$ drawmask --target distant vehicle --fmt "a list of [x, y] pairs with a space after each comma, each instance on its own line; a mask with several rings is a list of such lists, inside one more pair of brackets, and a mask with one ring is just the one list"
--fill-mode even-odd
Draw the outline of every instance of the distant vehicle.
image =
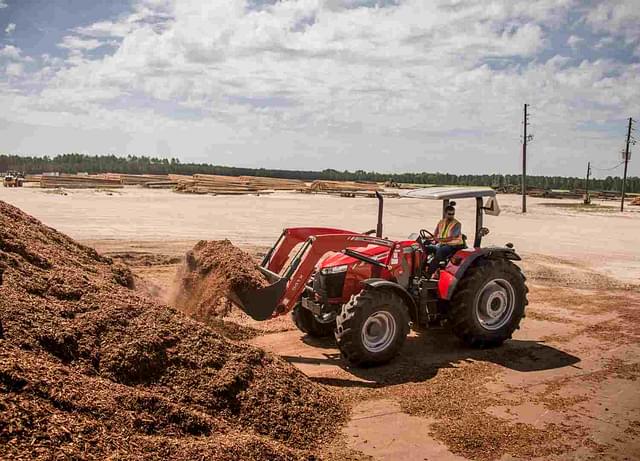
[[18, 172], [10, 171], [3, 177], [3, 187], [22, 187], [24, 182], [24, 174]]

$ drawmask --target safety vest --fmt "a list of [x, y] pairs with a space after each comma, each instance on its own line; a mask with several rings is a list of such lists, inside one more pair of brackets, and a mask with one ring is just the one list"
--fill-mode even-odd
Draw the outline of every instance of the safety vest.
[[449, 245], [463, 245], [463, 241], [461, 231], [461, 226], [460, 222], [455, 219], [449, 221], [444, 218], [437, 224], [435, 235], [437, 239], [444, 239], [448, 238], [453, 237], [453, 232], [457, 225], [459, 234], [453, 238], [445, 243]]

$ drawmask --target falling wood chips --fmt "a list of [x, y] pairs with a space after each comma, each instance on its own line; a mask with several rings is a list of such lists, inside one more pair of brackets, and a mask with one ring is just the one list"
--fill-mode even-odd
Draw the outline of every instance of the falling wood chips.
[[231, 294], [240, 293], [248, 289], [257, 289], [267, 286], [267, 281], [259, 271], [251, 256], [233, 245], [228, 239], [219, 241], [200, 241], [187, 254], [183, 265], [178, 272], [175, 290], [172, 303], [182, 311], [196, 319], [206, 322], [215, 317], [223, 317], [231, 311], [231, 305], [228, 299]]

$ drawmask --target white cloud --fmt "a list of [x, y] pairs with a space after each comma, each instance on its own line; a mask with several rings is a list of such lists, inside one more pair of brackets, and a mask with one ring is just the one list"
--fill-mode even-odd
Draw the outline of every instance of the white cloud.
[[[57, 45], [70, 51], [65, 63], [42, 57], [43, 66], [36, 78], [45, 86], [37, 95], [0, 93], [0, 105], [8, 107], [14, 122], [54, 126], [60, 129], [109, 130], [110, 137], [120, 139], [127, 148], [151, 153], [157, 144], [154, 135], [159, 133], [170, 142], [172, 152], [191, 152], [202, 161], [297, 168], [359, 168], [364, 163], [371, 169], [486, 171], [516, 168], [522, 102], [532, 102], [537, 139], [532, 160], [533, 168], [554, 168], [549, 162], [535, 157], [536, 149], [548, 151], [559, 158], [569, 158], [586, 148], [576, 143], [579, 124], [610, 120], [633, 110], [640, 97], [639, 66], [610, 61], [585, 62], [575, 66], [570, 58], [557, 56], [545, 62], [538, 57], [552, 45], [548, 36], [555, 28], [567, 27], [568, 12], [575, 10], [575, 1], [528, 1], [456, 2], [413, 0], [402, 2], [378, 2], [379, 8], [362, 8], [365, 2], [353, 0], [303, 0], [274, 3], [258, 9], [253, 1], [146, 0], [137, 2], [132, 12], [116, 21], [101, 21], [75, 29]], [[84, 52], [95, 49], [109, 41], [114, 45], [113, 51], [94, 59]], [[86, 140], [87, 151], [102, 152], [103, 141]], [[603, 137], [586, 149], [604, 153]], [[573, 35], [566, 43], [574, 47], [581, 39]]]
[[10, 23], [6, 26], [5, 30], [5, 34], [7, 35], [11, 35], [14, 32], [16, 28], [16, 24], [14, 23]]
[[584, 41], [584, 39], [580, 37], [573, 35], [571, 35], [567, 40], [567, 44], [572, 48], [577, 48], [578, 45]]
[[7, 8], [8, 6], [8, 5], [5, 0], [0, 0], [0, 9]]
[[5, 74], [11, 77], [18, 77], [24, 74], [24, 66], [20, 63], [12, 62], [6, 65]]
[[72, 50], [92, 50], [99, 47], [103, 45], [101, 41], [94, 39], [86, 39], [75, 36], [65, 36], [62, 41], [62, 42], [58, 44], [58, 47], [67, 49]]
[[627, 41], [632, 42], [640, 40], [640, 8], [637, 0], [609, 0], [599, 4], [587, 14], [586, 21], [596, 32], [605, 32], [617, 36], [625, 37]]
[[0, 49], [0, 57], [3, 57], [11, 59], [17, 60], [21, 59], [21, 53], [20, 49], [12, 45], [5, 45], [4, 47]]
[[100, 21], [101, 22], [94, 23], [88, 26], [79, 27], [73, 30], [78, 34], [86, 36], [99, 38], [110, 37], [124, 37], [135, 28], [135, 24], [124, 22]]

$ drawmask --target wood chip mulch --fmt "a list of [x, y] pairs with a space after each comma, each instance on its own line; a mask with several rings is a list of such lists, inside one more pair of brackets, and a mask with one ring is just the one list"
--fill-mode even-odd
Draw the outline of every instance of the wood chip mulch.
[[220, 332], [185, 317], [182, 313], [156, 303], [132, 289], [133, 279], [128, 269], [44, 225], [12, 206], [0, 201], [0, 459], [161, 459], [272, 460], [317, 459], [324, 443], [332, 440], [347, 415], [343, 402], [285, 362], [256, 348], [227, 340]]

